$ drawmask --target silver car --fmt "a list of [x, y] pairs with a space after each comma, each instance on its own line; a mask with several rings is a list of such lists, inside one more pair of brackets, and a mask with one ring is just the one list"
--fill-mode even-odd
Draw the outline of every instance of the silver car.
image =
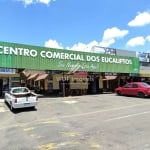
[[17, 108], [33, 107], [34, 107], [34, 109], [37, 104], [38, 97], [31, 92], [27, 87], [15, 87], [11, 88], [8, 92], [5, 93], [4, 98], [5, 102], [6, 102], [10, 105], [10, 109], [13, 110]]

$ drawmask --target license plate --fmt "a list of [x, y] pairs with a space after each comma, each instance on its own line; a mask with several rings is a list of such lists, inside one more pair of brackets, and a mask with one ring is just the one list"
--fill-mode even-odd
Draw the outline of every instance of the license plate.
[[24, 105], [29, 105], [31, 103], [24, 103]]

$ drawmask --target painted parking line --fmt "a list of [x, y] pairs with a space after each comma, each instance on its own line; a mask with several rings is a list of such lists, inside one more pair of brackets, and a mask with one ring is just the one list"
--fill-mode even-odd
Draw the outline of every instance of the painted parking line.
[[77, 137], [81, 136], [80, 133], [73, 131], [69, 131], [71, 132], [62, 132], [60, 133], [64, 136], [71, 137]]
[[70, 148], [71, 149], [72, 147], [76, 147], [81, 144], [77, 141], [67, 141], [65, 142], [59, 143], [55, 143], [51, 142], [40, 146], [39, 149], [40, 150], [52, 150], [59, 149], [63, 149], [68, 148], [66, 149]]
[[72, 100], [70, 101], [63, 101], [63, 103], [69, 104], [73, 104], [78, 102], [79, 101]]
[[105, 122], [108, 122], [118, 120], [127, 118], [134, 117], [146, 114], [149, 114], [150, 112], [150, 111], [144, 111], [146, 112], [134, 113], [136, 114], [126, 115], [122, 116], [109, 119], [105, 120]]
[[[82, 117], [95, 114], [106, 112], [108, 112], [120, 110], [124, 110], [130, 108], [138, 107], [148, 105], [150, 105], [150, 102], [146, 102], [148, 103], [145, 103], [133, 105], [121, 107], [117, 107], [109, 109], [105, 109], [97, 111], [88, 112], [76, 114], [70, 115], [58, 116], [57, 118], [57, 116], [53, 118], [44, 118], [37, 120], [34, 121], [35, 124], [50, 124], [48, 125], [52, 124], [61, 123], [61, 121], [59, 119], [71, 118], [76, 117]], [[21, 123], [13, 125], [10, 127], [10, 125], [4, 125], [0, 126], [0, 130], [13, 127], [19, 126], [20, 127], [24, 127], [32, 124], [30, 123], [32, 122], [28, 122], [26, 123]], [[136, 116], [141, 114], [141, 115], [143, 114], [150, 113], [150, 111], [146, 111], [148, 112], [143, 112], [135, 114], [123, 116], [115, 118], [112, 118], [108, 120], [104, 120], [104, 121], [115, 120], [123, 118], [131, 117], [132, 116]], [[6, 109], [5, 111], [7, 111]]]
[[[51, 142], [46, 144], [41, 145], [39, 148], [39, 150], [49, 150], [62, 149], [66, 149], [64, 148], [68, 149], [68, 148], [72, 149], [76, 149], [77, 146], [82, 145], [83, 145], [83, 143], [77, 140], [78, 141], [74, 140], [69, 140], [71, 141], [67, 141], [59, 143], [55, 143]], [[84, 145], [86, 145], [86, 147], [94, 150], [102, 150], [102, 145], [94, 141], [84, 141]]]
[[25, 128], [22, 130], [26, 131], [30, 131], [36, 129], [33, 127], [29, 127], [31, 128]]
[[60, 120], [56, 119], [49, 119], [51, 120], [43, 121], [42, 120], [42, 124], [59, 124], [60, 122]]
[[56, 118], [50, 118], [52, 119], [48, 118], [44, 118], [46, 119], [42, 118], [44, 119], [35, 120], [33, 126], [35, 127], [31, 127], [32, 122], [20, 123], [12, 124], [10, 127], [10, 124], [6, 124], [0, 125], [0, 130], [2, 130], [15, 127], [19, 127], [23, 128], [24, 131], [30, 131], [35, 129], [37, 125], [41, 125], [48, 126], [58, 124], [62, 122]]
[[131, 108], [143, 106], [148, 105], [150, 105], [150, 102], [146, 102], [148, 103], [137, 104], [128, 106], [121, 107], [117, 107], [108, 109], [106, 109], [95, 111], [82, 113], [70, 115], [60, 116], [55, 118], [63, 119], [66, 118], [80, 117], [89, 116], [87, 115], [92, 115], [105, 112], [117, 111], [118, 110], [123, 110]]

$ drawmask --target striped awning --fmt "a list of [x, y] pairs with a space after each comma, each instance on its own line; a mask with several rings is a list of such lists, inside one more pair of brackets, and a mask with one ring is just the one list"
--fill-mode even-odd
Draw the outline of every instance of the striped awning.
[[47, 78], [48, 76], [48, 74], [42, 74], [38, 76], [35, 80], [36, 81], [43, 80]]
[[31, 80], [32, 78], [32, 80], [38, 77], [38, 74], [34, 74], [30, 75], [27, 79], [27, 80]]

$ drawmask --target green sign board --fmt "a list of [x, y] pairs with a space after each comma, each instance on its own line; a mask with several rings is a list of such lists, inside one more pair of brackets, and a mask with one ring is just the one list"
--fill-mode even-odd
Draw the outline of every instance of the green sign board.
[[56, 70], [73, 71], [71, 72], [79, 71], [100, 72], [106, 72], [127, 73], [139, 73], [139, 62], [138, 58], [130, 57], [116, 56], [96, 53], [84, 52], [75, 51], [58, 49], [50, 48], [35, 46], [20, 44], [14, 43], [0, 42], [0, 67], [11, 68], [24, 68], [28, 69], [47, 70]]

